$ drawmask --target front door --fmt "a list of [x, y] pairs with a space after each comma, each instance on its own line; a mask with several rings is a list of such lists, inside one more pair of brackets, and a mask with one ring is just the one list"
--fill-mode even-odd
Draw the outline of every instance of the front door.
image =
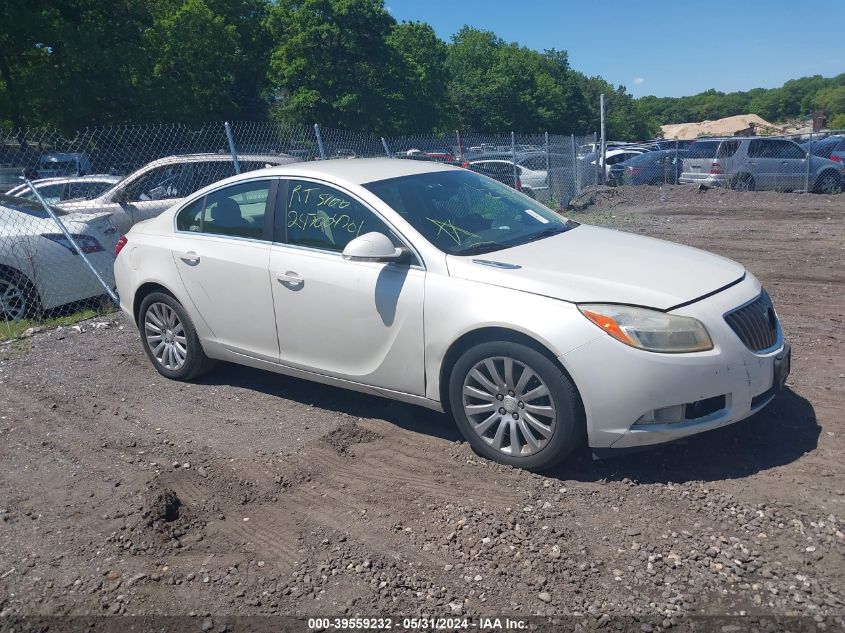
[[196, 201], [179, 212], [173, 240], [173, 257], [186, 290], [196, 308], [194, 314], [201, 315], [210, 329], [215, 340], [230, 350], [265, 360], [278, 362], [278, 344], [272, 294], [268, 276], [268, 269], [271, 251], [270, 228], [267, 215], [268, 201], [274, 199], [277, 180], [259, 179], [222, 188]]
[[399, 246], [403, 243], [379, 216], [347, 192], [315, 181], [289, 180], [285, 197], [287, 210], [277, 214], [277, 224], [284, 223], [270, 254], [270, 276], [276, 316], [281, 363], [288, 365], [373, 386], [419, 395], [425, 394], [424, 364], [423, 311], [425, 271], [416, 259], [407, 264], [348, 261], [340, 255], [346, 244], [357, 236], [373, 231], [385, 233]]

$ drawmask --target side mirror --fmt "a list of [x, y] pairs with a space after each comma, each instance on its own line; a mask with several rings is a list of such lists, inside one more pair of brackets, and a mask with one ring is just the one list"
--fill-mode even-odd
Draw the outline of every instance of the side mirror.
[[386, 235], [376, 232], [370, 232], [354, 239], [347, 244], [342, 253], [343, 258], [353, 261], [371, 261], [375, 262], [386, 261], [399, 261], [405, 257], [406, 253], [404, 249], [396, 248]]

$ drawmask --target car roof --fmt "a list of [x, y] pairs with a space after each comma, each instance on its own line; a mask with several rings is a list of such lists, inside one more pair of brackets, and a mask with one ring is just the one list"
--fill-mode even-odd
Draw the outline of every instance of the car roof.
[[[164, 166], [172, 164], [178, 164], [200, 162], [234, 162], [231, 153], [200, 153], [196, 154], [173, 155], [154, 160], [142, 166], [139, 170], [154, 167]], [[285, 154], [239, 154], [238, 157], [239, 162], [263, 162], [281, 164], [285, 164], [299, 160], [298, 158]]]
[[461, 168], [438, 162], [384, 158], [331, 159], [318, 161], [300, 162], [254, 170], [230, 177], [211, 184], [190, 195], [191, 199], [199, 197], [208, 192], [229, 184], [235, 184], [247, 178], [268, 177], [331, 179], [339, 183], [358, 185], [412, 175], [449, 171], [466, 171]]
[[340, 179], [349, 183], [362, 184], [411, 175], [453, 170], [459, 170], [460, 168], [438, 162], [394, 159], [386, 158], [363, 158], [347, 160], [332, 160], [314, 161], [267, 168], [248, 173], [252, 174], [259, 173], [263, 175], [318, 177], [327, 177]]
[[76, 183], [81, 182], [103, 182], [116, 183], [123, 179], [122, 177], [108, 174], [91, 174], [93, 175], [78, 176], [54, 177], [38, 179], [30, 181], [35, 185], [48, 184]]

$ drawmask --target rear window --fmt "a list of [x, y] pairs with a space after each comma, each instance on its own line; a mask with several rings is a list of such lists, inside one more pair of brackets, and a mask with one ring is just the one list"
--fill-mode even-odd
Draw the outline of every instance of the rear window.
[[720, 141], [696, 141], [691, 147], [687, 158], [693, 159], [700, 158], [715, 158]]

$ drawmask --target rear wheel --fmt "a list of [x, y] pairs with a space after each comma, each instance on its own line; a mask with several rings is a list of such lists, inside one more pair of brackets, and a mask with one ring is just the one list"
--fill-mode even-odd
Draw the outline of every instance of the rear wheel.
[[517, 343], [505, 341], [485, 343], [471, 348], [461, 355], [450, 374], [449, 389], [451, 409], [458, 426], [466, 439], [479, 454], [492, 460], [526, 469], [541, 469], [550, 467], [567, 457], [584, 438], [585, 426], [577, 393], [569, 377], [547, 357], [530, 347]]
[[0, 273], [0, 320], [19, 321], [38, 312], [40, 307], [38, 295], [33, 285], [20, 273], [12, 272]]
[[183, 307], [176, 299], [167, 294], [156, 292], [150, 294], [143, 300], [139, 313], [138, 322], [143, 348], [159, 373], [168, 378], [176, 380], [190, 380], [210, 371], [216, 362], [207, 357], [202, 347], [193, 324]]
[[813, 189], [814, 192], [819, 193], [830, 194], [835, 192], [841, 188], [841, 176], [832, 170], [827, 170], [820, 175], [817, 179]]
[[737, 191], [755, 191], [755, 182], [753, 177], [749, 174], [740, 174], [734, 178], [731, 184], [731, 188]]

